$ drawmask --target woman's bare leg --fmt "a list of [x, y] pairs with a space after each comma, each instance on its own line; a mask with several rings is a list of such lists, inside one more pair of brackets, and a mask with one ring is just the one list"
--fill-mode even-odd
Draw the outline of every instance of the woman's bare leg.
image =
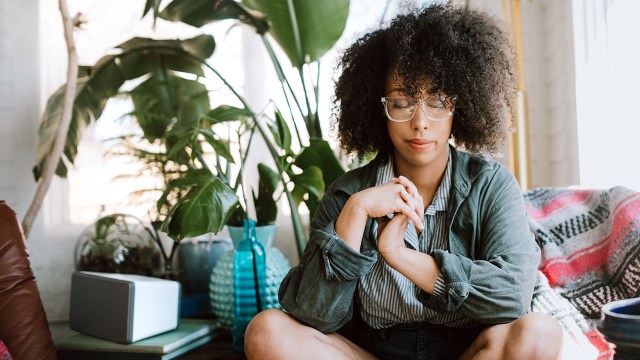
[[491, 326], [481, 332], [479, 336], [461, 356], [459, 360], [487, 360], [492, 359], [513, 360], [557, 360], [561, 356], [563, 337], [563, 331], [559, 323], [549, 316], [539, 313], [529, 313], [510, 323]]
[[245, 353], [248, 359], [258, 359], [262, 360], [279, 359], [374, 359], [376, 358], [352, 342], [337, 333], [325, 334], [302, 324], [292, 317], [282, 311], [274, 309], [269, 309], [260, 313], [250, 322], [245, 334]]

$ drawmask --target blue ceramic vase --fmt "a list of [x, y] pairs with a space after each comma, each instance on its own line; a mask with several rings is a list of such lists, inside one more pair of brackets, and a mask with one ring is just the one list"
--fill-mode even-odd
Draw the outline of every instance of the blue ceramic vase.
[[[210, 278], [209, 293], [212, 308], [221, 326], [231, 332], [233, 328], [234, 312], [234, 259], [237, 247], [244, 235], [244, 227], [229, 227], [228, 229], [234, 245], [234, 249], [230, 250], [221, 257], [214, 268]], [[291, 267], [287, 259], [280, 250], [272, 246], [277, 232], [277, 225], [256, 226], [256, 237], [265, 249], [266, 265], [266, 303], [261, 306], [265, 309], [272, 308], [281, 308], [277, 296], [280, 283]]]

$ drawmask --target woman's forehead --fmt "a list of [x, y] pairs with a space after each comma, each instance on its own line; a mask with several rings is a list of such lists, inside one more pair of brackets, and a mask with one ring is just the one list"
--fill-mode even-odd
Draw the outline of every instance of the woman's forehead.
[[415, 80], [411, 81], [407, 84], [403, 78], [397, 72], [393, 71], [386, 77], [385, 86], [385, 92], [395, 92], [402, 93], [408, 95], [417, 95], [421, 93], [426, 94], [432, 92], [431, 85], [430, 81], [428, 80], [427, 76], [422, 76]]

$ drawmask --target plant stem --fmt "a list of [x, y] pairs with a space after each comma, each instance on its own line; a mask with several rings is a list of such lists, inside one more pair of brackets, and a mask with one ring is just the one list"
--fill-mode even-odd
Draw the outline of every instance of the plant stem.
[[312, 110], [309, 100], [309, 93], [307, 89], [306, 82], [304, 79], [304, 73], [302, 67], [298, 68], [300, 80], [302, 84], [304, 95], [305, 102], [307, 107], [307, 119], [306, 123], [308, 132], [311, 138], [322, 137], [321, 132], [317, 134], [317, 127], [316, 123], [318, 118]]
[[[236, 181], [236, 187], [238, 183], [241, 188], [241, 193], [244, 200], [245, 210], [245, 216], [247, 220], [249, 219], [248, 202], [248, 198], [247, 189], [244, 182], [243, 176], [245, 164], [245, 161], [248, 155], [252, 142], [253, 136], [255, 132], [255, 126], [251, 130], [247, 146], [246, 151], [244, 155], [242, 153], [242, 146], [239, 145], [240, 159], [240, 167]], [[240, 140], [240, 135], [238, 132], [238, 141], [240, 144], [241, 138]]]
[[[303, 146], [301, 139], [300, 131], [293, 115], [292, 109], [288, 95], [290, 93], [301, 116], [305, 118], [304, 114], [297, 98], [294, 93], [288, 80], [285, 76], [280, 63], [271, 45], [263, 34], [261, 37], [274, 66], [276, 72], [279, 78], [281, 85], [283, 89], [283, 93], [289, 107], [290, 114], [296, 133], [298, 141], [301, 147]], [[286, 88], [289, 88], [289, 93], [287, 93]]]
[[32, 224], [41, 207], [42, 203], [51, 183], [53, 175], [61, 160], [61, 156], [65, 145], [66, 136], [69, 130], [76, 91], [78, 72], [78, 63], [76, 49], [73, 34], [73, 22], [69, 15], [66, 0], [59, 0], [59, 6], [62, 19], [65, 38], [67, 47], [68, 57], [67, 80], [61, 112], [61, 119], [58, 127], [56, 131], [56, 136], [49, 155], [44, 165], [41, 178], [29, 208], [23, 220], [22, 225], [24, 234], [25, 244], [30, 232]]
[[[261, 135], [265, 140], [265, 143], [274, 160], [282, 181], [284, 190], [290, 207], [292, 220], [294, 229], [294, 233], [298, 250], [298, 255], [301, 257], [307, 242], [300, 215], [296, 206], [295, 205], [296, 203], [291, 193], [287, 188], [287, 184], [284, 176], [285, 172], [278, 160], [279, 156], [274, 146], [268, 137], [267, 132], [256, 119], [255, 115], [251, 116], [257, 128]], [[234, 95], [243, 105], [246, 109], [251, 110], [248, 104], [245, 100], [217, 70], [201, 59], [198, 59], [217, 76]]]
[[[318, 113], [319, 105], [319, 90], [320, 84], [319, 86], [320, 76], [320, 71], [321, 67], [320, 60], [319, 60], [315, 63], [317, 63], [317, 69], [316, 80], [315, 85], [312, 81], [312, 86], [313, 84], [316, 106], [316, 113]], [[311, 72], [309, 69], [310, 79], [311, 77]]]

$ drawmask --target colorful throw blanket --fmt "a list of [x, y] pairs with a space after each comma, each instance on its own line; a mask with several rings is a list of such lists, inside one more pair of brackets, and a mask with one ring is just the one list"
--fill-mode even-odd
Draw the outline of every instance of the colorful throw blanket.
[[524, 193], [525, 201], [531, 221], [531, 229], [543, 252], [531, 310], [549, 314], [559, 320], [568, 334], [578, 343], [595, 346], [599, 352], [598, 360], [613, 359], [613, 350], [596, 329], [596, 323], [601, 315], [600, 309], [605, 304], [612, 301], [640, 296], [640, 193], [620, 186], [605, 190], [577, 190], [557, 188], [539, 188]]

